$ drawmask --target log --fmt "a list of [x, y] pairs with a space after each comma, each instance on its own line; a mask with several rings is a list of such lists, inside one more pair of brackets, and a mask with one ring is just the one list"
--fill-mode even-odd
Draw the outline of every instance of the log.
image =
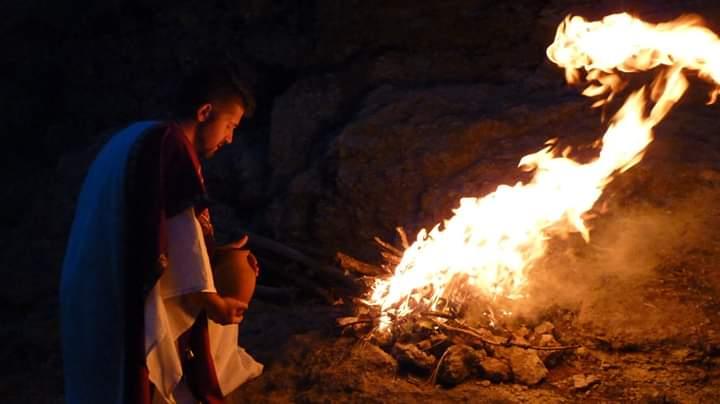
[[255, 298], [260, 300], [286, 304], [292, 303], [295, 299], [298, 293], [298, 288], [276, 287], [261, 285], [257, 285], [255, 291]]
[[305, 291], [312, 295], [320, 298], [329, 304], [333, 304], [335, 300], [329, 292], [312, 280], [304, 276], [301, 271], [298, 270], [298, 264], [294, 263], [284, 266], [260, 256], [260, 263], [261, 271], [267, 271], [276, 275], [280, 278], [289, 282], [297, 286], [298, 291]]
[[399, 250], [399, 249], [388, 243], [379, 238], [379, 237], [375, 236], [374, 241], [379, 245], [394, 255], [400, 257], [403, 255], [403, 252]]
[[395, 255], [386, 251], [381, 251], [380, 253], [387, 263], [393, 267], [396, 267], [401, 261], [401, 257]]
[[409, 244], [406, 232], [404, 230], [402, 227], [399, 226], [395, 229], [398, 234], [400, 238], [403, 249], [408, 249], [410, 245]]
[[385, 269], [359, 260], [352, 257], [341, 252], [337, 252], [336, 255], [337, 260], [341, 268], [355, 272], [363, 275], [367, 275], [374, 276], [388, 273]]
[[[306, 290], [325, 301], [328, 305], [334, 305], [335, 299], [330, 292], [315, 283], [315, 282], [304, 277], [296, 276], [291, 276], [292, 281], [302, 290]], [[291, 263], [286, 268], [285, 273], [288, 275], [293, 274], [297, 274], [299, 268], [297, 263]]]
[[325, 277], [337, 282], [342, 286], [355, 291], [359, 288], [354, 281], [337, 268], [323, 264], [309, 257], [294, 249], [276, 241], [259, 235], [246, 232], [249, 237], [249, 241], [250, 245], [276, 254], [301, 264], [310, 270], [315, 271]]

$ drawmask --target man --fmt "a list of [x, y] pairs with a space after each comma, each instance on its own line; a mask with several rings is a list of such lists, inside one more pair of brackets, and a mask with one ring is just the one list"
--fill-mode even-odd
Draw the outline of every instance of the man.
[[237, 330], [248, 302], [217, 294], [211, 264], [221, 268], [235, 264], [231, 252], [241, 247], [246, 240], [215, 248], [199, 158], [211, 158], [220, 147], [231, 142], [234, 130], [245, 115], [252, 114], [254, 99], [225, 66], [198, 69], [182, 86], [174, 108], [174, 118], [167, 122], [142, 122], [131, 125], [115, 134], [98, 155], [89, 170], [79, 197], [62, 271], [60, 295], [66, 402], [71, 403], [221, 402], [223, 397], [247, 380], [260, 374], [263, 367], [237, 346]]

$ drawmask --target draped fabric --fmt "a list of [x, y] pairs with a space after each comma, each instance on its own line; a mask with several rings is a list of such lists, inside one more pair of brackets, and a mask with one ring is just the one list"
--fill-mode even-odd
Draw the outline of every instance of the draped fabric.
[[63, 265], [60, 289], [61, 319], [66, 397], [67, 403], [149, 403], [151, 398], [146, 359], [144, 312], [146, 298], [168, 266], [168, 243], [167, 220], [190, 207], [201, 213], [208, 207], [203, 203], [205, 191], [194, 150], [178, 127], [151, 122], [140, 122], [129, 126], [115, 134], [99, 153], [89, 170], [80, 194]]
[[125, 237], [128, 230], [125, 221], [126, 214], [125, 183], [128, 157], [133, 146], [144, 132], [155, 124], [151, 122], [141, 122], [130, 126], [116, 134], [101, 151], [91, 166], [78, 199], [75, 217], [71, 230], [61, 275], [60, 294], [62, 337], [66, 403], [124, 403], [129, 401], [126, 392], [126, 354], [129, 345], [126, 336], [129, 329], [126, 319], [125, 267], [127, 263]]

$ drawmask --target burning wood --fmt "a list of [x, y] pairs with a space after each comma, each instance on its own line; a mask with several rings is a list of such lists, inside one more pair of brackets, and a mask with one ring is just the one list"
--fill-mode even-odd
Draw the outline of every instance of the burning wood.
[[337, 261], [341, 268], [363, 275], [377, 276], [383, 274], [388, 274], [388, 271], [381, 267], [377, 266], [361, 261], [343, 253], [337, 251], [336, 256]]
[[[580, 345], [561, 345], [551, 323], [545, 322], [536, 326], [531, 333], [526, 327], [513, 334], [500, 325], [511, 313], [510, 304], [527, 298], [528, 274], [546, 252], [548, 239], [577, 232], [588, 243], [591, 236], [586, 221], [604, 189], [615, 177], [640, 162], [647, 146], [653, 141], [653, 128], [663, 120], [688, 88], [687, 72], [692, 72], [712, 84], [710, 104], [720, 93], [720, 39], [696, 19], [684, 17], [664, 24], [652, 25], [626, 14], [616, 14], [595, 22], [569, 16], [558, 28], [554, 43], [547, 50], [547, 57], [565, 70], [568, 83], [578, 83], [583, 79], [589, 83], [583, 94], [590, 97], [604, 97], [592, 107], [607, 105], [626, 85], [620, 73], [644, 71], [661, 67], [652, 84], [631, 93], [611, 120], [607, 131], [594, 145], [598, 156], [582, 163], [571, 158], [572, 149], [556, 150], [557, 140], [546, 141], [546, 147], [519, 160], [519, 167], [534, 174], [529, 182], [500, 186], [491, 194], [478, 198], [462, 198], [452, 217], [428, 231], [421, 229], [412, 245], [401, 228], [397, 228], [403, 251], [375, 236], [384, 258], [394, 269], [393, 276], [376, 279], [367, 304], [377, 309], [378, 316], [368, 310], [354, 321], [342, 321], [346, 327], [358, 324], [374, 325], [369, 338], [393, 354], [400, 363], [427, 373], [432, 368], [431, 382], [454, 385], [475, 374], [495, 382], [512, 379], [526, 385], [538, 384], [548, 375], [548, 369], [562, 361], [564, 352], [576, 350]], [[469, 308], [476, 310], [484, 306], [484, 324], [472, 326], [462, 320]], [[578, 391], [600, 382], [595, 377], [573, 380]]]
[[491, 324], [512, 313], [507, 304], [529, 298], [527, 292], [530, 272], [546, 252], [548, 239], [577, 232], [589, 243], [590, 235], [586, 222], [605, 188], [616, 176], [637, 164], [653, 138], [653, 128], [663, 120], [688, 87], [687, 72], [695, 73], [712, 84], [711, 103], [720, 92], [720, 39], [696, 19], [684, 17], [664, 24], [652, 25], [626, 14], [615, 14], [593, 23], [578, 17], [568, 17], [558, 28], [554, 43], [547, 50], [547, 57], [565, 70], [568, 82], [577, 83], [583, 78], [589, 83], [583, 94], [590, 97], [605, 96], [593, 106], [604, 105], [621, 91], [625, 82], [619, 72], [636, 72], [662, 67], [651, 85], [632, 92], [612, 119], [604, 136], [594, 144], [598, 156], [586, 162], [572, 160], [571, 149], [556, 150], [557, 140], [549, 140], [544, 149], [520, 158], [519, 167], [534, 174], [529, 182], [500, 186], [486, 197], [461, 199], [453, 217], [427, 231], [421, 230], [413, 243], [402, 251], [376, 237], [375, 241], [383, 248], [383, 254], [390, 263], [399, 257], [393, 276], [375, 281], [370, 299], [383, 313], [380, 327], [391, 327], [391, 322], [420, 311], [444, 311], [446, 306], [457, 307], [487, 304]]

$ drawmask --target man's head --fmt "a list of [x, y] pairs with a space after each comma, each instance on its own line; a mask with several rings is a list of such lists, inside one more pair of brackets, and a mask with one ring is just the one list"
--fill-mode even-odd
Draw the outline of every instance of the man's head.
[[224, 65], [200, 67], [185, 79], [175, 102], [174, 113], [179, 122], [187, 129], [199, 156], [205, 158], [212, 157], [219, 148], [231, 142], [233, 138], [233, 132], [243, 118], [252, 115], [255, 105], [252, 94], [243, 83], [238, 80], [231, 67]]

